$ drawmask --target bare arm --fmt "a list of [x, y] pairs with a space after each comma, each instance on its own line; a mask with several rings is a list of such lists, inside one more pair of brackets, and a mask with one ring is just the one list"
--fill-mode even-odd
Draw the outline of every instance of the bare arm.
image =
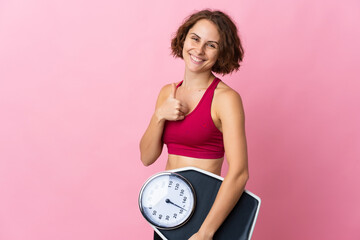
[[242, 103], [240, 96], [234, 91], [230, 89], [225, 89], [217, 99], [216, 107], [218, 115], [221, 121], [226, 156], [229, 167], [228, 172], [218, 192], [217, 196], [211, 209], [198, 232], [189, 239], [193, 240], [210, 240], [236, 204], [244, 190], [248, 177], [247, 149], [245, 133], [244, 114]]
[[157, 101], [154, 113], [150, 121], [149, 125], [144, 134], [140, 142], [141, 162], [146, 166], [148, 166], [155, 162], [160, 155], [163, 147], [162, 136], [165, 123], [166, 120], [173, 121], [180, 120], [184, 118], [184, 114], [185, 110], [179, 100], [175, 99], [176, 88], [176, 84], [171, 84], [163, 87], [160, 92]]

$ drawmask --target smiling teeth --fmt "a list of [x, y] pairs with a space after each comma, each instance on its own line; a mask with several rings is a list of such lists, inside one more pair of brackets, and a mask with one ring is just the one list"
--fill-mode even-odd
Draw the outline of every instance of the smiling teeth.
[[196, 62], [202, 62], [203, 60], [192, 55], [190, 55], [192, 59]]

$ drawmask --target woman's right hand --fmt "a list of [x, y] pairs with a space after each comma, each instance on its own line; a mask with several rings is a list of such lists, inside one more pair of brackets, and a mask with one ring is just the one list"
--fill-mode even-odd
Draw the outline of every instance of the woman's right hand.
[[175, 121], [184, 119], [188, 109], [185, 104], [184, 104], [179, 100], [175, 98], [176, 94], [176, 90], [177, 88], [175, 83], [173, 83], [171, 87], [172, 88], [170, 93], [167, 99], [156, 109], [156, 113], [155, 113], [157, 117], [160, 121], [162, 120]]

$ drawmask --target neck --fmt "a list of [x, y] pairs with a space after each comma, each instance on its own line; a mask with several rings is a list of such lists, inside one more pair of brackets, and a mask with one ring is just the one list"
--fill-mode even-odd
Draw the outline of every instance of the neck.
[[212, 73], [211, 71], [207, 72], [199, 73], [195, 73], [185, 70], [184, 78], [182, 86], [186, 88], [197, 88], [195, 89], [203, 88], [207, 88], [211, 82], [212, 82], [215, 77]]

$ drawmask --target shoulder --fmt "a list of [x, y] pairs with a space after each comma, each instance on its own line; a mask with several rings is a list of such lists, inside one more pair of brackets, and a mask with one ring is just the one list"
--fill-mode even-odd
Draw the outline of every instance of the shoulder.
[[223, 82], [220, 82], [217, 87], [215, 91], [213, 102], [214, 112], [219, 120], [224, 124], [228, 124], [232, 125], [234, 121], [235, 122], [241, 123], [245, 120], [243, 105], [241, 97], [238, 92], [227, 85]]
[[240, 95], [237, 91], [233, 89], [223, 82], [221, 80], [218, 85], [215, 91], [214, 96], [214, 101], [215, 105], [221, 108], [223, 108], [227, 106], [242, 107], [242, 100]]
[[159, 93], [159, 97], [163, 95], [168, 95], [171, 91], [171, 85], [173, 84], [167, 84], [165, 85], [161, 88]]

